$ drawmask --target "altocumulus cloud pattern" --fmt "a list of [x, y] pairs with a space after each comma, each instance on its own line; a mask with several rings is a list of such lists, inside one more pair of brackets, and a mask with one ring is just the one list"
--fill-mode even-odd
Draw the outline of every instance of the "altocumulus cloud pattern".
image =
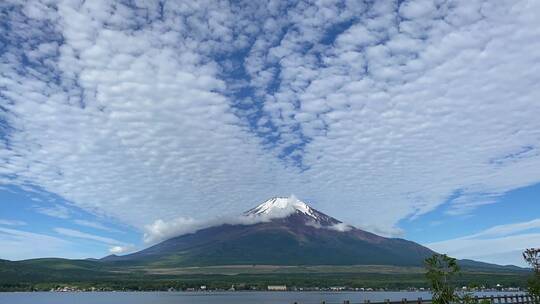
[[540, 154], [540, 33], [540, 1], [480, 1], [232, 1], [3, 1], [0, 5], [0, 183], [55, 193], [88, 212], [109, 216], [140, 229], [158, 220], [162, 224], [177, 218], [209, 217], [244, 210], [272, 196], [294, 194], [342, 220], [387, 235], [400, 235], [397, 221], [427, 213], [446, 202], [451, 214], [466, 214], [481, 205], [493, 203], [505, 191], [540, 182]]

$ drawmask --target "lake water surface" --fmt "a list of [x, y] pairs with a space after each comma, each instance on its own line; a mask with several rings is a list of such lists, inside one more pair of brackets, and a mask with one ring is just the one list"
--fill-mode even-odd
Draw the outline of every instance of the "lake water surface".
[[[0, 304], [287, 304], [297, 302], [301, 304], [315, 304], [324, 301], [328, 303], [343, 303], [344, 300], [348, 300], [352, 303], [362, 303], [366, 300], [374, 301], [383, 301], [387, 299], [397, 301], [406, 298], [412, 301], [418, 298], [429, 299], [431, 294], [424, 292], [92, 292], [57, 293], [53, 292], [20, 292], [10, 293], [0, 293]], [[496, 293], [490, 292], [485, 294], [491, 295]]]

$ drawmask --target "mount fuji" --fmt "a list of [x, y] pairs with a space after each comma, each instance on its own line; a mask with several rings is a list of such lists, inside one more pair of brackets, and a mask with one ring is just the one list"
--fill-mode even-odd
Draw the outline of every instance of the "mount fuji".
[[220, 225], [200, 229], [194, 232], [177, 236], [138, 252], [122, 256], [107, 256], [102, 261], [128, 265], [181, 266], [248, 265], [376, 265], [421, 266], [424, 259], [434, 253], [430, 249], [413, 242], [397, 238], [387, 238], [347, 225], [336, 219], [312, 208], [307, 204], [294, 198], [275, 197], [242, 214], [239, 218]]

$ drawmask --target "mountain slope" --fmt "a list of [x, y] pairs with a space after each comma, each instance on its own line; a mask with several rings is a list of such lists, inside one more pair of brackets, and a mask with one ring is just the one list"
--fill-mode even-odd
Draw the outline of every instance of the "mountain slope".
[[261, 265], [376, 265], [421, 266], [425, 258], [432, 255], [434, 251], [415, 243], [401, 239], [385, 238], [344, 224], [338, 220], [322, 213], [297, 200], [289, 198], [274, 198], [246, 212], [243, 216], [258, 222], [250, 225], [228, 224], [203, 229], [194, 233], [178, 236], [136, 253], [120, 257], [116, 256], [106, 257], [104, 261], [124, 264], [174, 266], [244, 265], [256, 264]]

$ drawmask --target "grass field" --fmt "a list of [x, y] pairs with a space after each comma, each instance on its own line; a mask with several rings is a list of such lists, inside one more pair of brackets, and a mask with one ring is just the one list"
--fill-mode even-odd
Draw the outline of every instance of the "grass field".
[[[179, 289], [196, 288], [204, 284], [210, 288], [227, 289], [232, 285], [264, 289], [267, 285], [278, 284], [301, 287], [319, 287], [342, 286], [372, 288], [401, 289], [412, 287], [428, 287], [424, 275], [424, 269], [420, 267], [381, 266], [375, 265], [341, 266], [293, 266], [247, 265], [195, 267], [180, 267], [174, 268], [139, 266], [127, 267], [113, 266], [101, 262], [88, 260], [42, 259], [17, 262], [0, 261], [0, 290], [48, 290], [53, 287], [69, 284], [83, 288], [92, 287], [119, 290], [165, 290], [171, 287]], [[505, 286], [525, 287], [529, 273], [522, 270], [505, 269], [491, 270], [470, 268], [464, 270], [455, 282], [456, 286], [481, 286], [492, 287], [498, 284]]]

